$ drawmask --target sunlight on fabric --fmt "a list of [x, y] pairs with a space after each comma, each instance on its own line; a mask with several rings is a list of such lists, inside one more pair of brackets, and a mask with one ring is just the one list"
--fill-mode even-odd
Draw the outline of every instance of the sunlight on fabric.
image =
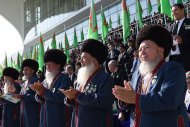
[[23, 42], [22, 38], [16, 28], [6, 19], [1, 15], [0, 16], [0, 63], [3, 63], [5, 57], [5, 53], [7, 54], [8, 60], [8, 61], [10, 60], [10, 56], [13, 56], [11, 55], [18, 56], [16, 55], [13, 55], [18, 53], [18, 51], [22, 51], [23, 49]]

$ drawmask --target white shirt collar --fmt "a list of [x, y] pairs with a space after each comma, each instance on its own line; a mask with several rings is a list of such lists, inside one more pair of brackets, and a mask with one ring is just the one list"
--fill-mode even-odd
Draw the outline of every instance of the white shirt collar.
[[176, 23], [179, 22], [178, 27], [177, 33], [178, 33], [184, 20], [185, 20], [185, 17], [183, 18], [182, 19], [178, 21], [176, 19]]

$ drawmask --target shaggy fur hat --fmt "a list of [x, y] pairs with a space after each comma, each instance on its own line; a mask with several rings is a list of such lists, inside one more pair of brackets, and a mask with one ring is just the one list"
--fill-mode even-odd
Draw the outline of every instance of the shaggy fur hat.
[[15, 69], [11, 67], [6, 67], [3, 71], [2, 73], [4, 77], [5, 76], [11, 77], [15, 80], [17, 80], [19, 75], [19, 72]]
[[150, 25], [145, 27], [138, 33], [137, 37], [137, 41], [136, 39], [138, 47], [140, 46], [141, 42], [145, 40], [149, 40], [153, 41], [159, 46], [164, 48], [164, 57], [165, 59], [168, 55], [170, 51], [173, 44], [173, 40], [171, 35], [168, 30], [167, 30], [163, 27], [159, 25]]
[[97, 59], [100, 65], [101, 64], [107, 59], [108, 54], [108, 50], [106, 46], [101, 42], [97, 40], [92, 39], [88, 39], [84, 41], [81, 49], [81, 53], [83, 52], [87, 52]]
[[66, 55], [63, 53], [64, 52], [58, 49], [51, 49], [47, 51], [46, 50], [44, 57], [44, 63], [50, 62], [54, 62], [54, 63], [62, 65], [61, 66], [61, 68], [65, 66], [66, 62]]
[[32, 59], [25, 59], [22, 63], [21, 67], [22, 71], [24, 67], [29, 67], [33, 69], [34, 71], [35, 69], [35, 73], [36, 71], [37, 73], [39, 66], [38, 62]]

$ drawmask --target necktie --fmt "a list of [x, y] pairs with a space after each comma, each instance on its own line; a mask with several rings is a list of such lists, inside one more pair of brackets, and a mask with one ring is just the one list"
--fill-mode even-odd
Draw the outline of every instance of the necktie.
[[[177, 21], [175, 24], [173, 31], [173, 35], [177, 35], [178, 27], [179, 22]], [[174, 51], [176, 50], [176, 46], [174, 44], [172, 47], [173, 52]]]
[[177, 35], [178, 28], [179, 22], [176, 22], [173, 30], [173, 35]]

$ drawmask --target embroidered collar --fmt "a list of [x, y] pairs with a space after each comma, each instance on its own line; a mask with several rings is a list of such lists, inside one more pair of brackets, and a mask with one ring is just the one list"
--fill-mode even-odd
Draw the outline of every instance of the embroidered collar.
[[147, 75], [145, 78], [147, 78], [143, 80], [141, 76], [141, 80], [140, 78], [141, 82], [139, 85], [139, 90], [138, 90], [142, 95], [142, 93], [146, 94], [148, 90], [153, 79], [155, 80], [153, 81], [156, 82], [155, 79], [154, 79], [156, 74], [161, 67], [165, 62], [165, 61], [166, 60], [162, 59], [155, 68], [152, 72], [151, 75]]

